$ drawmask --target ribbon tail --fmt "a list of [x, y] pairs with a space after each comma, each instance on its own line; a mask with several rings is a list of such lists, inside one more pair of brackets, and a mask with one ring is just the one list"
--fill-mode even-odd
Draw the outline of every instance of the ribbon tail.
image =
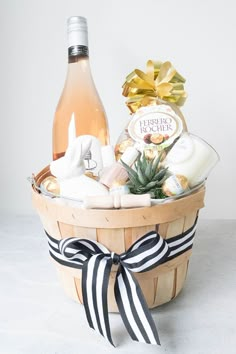
[[93, 255], [89, 260], [85, 262], [82, 268], [82, 287], [83, 301], [87, 319], [89, 326], [99, 333], [104, 337], [114, 346], [113, 340], [112, 340], [110, 327], [108, 313], [108, 307], [107, 296], [109, 277], [112, 265], [112, 260], [106, 258], [102, 254], [98, 255]]
[[150, 344], [156, 344], [160, 345], [160, 341], [156, 327], [140, 287], [137, 281], [131, 272], [127, 269], [121, 266], [118, 272], [116, 277], [115, 288], [115, 296], [118, 307], [124, 324], [129, 334], [133, 340]]

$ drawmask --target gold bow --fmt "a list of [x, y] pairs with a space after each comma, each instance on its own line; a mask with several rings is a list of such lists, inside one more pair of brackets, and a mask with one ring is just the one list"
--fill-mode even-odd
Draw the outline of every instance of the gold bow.
[[145, 73], [137, 68], [127, 76], [124, 84], [123, 85], [123, 95], [129, 99], [125, 102], [132, 113], [134, 113], [139, 107], [157, 103], [158, 98], [162, 100], [174, 103], [179, 106], [183, 105], [186, 99], [187, 95], [184, 89], [185, 80], [175, 69], [169, 61], [163, 63], [159, 61], [157, 62], [148, 59], [147, 66], [147, 72]]

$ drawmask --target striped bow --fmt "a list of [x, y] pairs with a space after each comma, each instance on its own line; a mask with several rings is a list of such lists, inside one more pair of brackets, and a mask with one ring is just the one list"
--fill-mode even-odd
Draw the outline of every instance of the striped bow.
[[146, 234], [135, 242], [127, 251], [119, 255], [110, 251], [103, 245], [93, 240], [70, 237], [59, 241], [53, 238], [46, 232], [48, 239], [50, 255], [59, 263], [66, 266], [82, 269], [82, 290], [84, 306], [89, 326], [108, 339], [113, 346], [108, 315], [108, 308], [107, 295], [109, 278], [111, 270], [113, 264], [118, 266], [114, 289], [117, 305], [121, 316], [125, 326], [132, 339], [136, 341], [153, 344], [160, 344], [158, 333], [139, 285], [133, 273], [149, 271], [162, 263], [167, 261], [179, 255], [192, 247], [193, 239], [195, 233], [196, 223], [188, 230], [181, 234], [166, 240], [163, 239], [160, 235], [153, 231]]

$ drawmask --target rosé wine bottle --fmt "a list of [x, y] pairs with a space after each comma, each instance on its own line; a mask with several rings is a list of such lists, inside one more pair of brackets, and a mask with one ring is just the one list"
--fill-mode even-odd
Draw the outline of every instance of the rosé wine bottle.
[[[56, 109], [53, 126], [53, 160], [57, 159], [63, 156], [68, 146], [77, 136], [84, 135], [91, 135], [97, 137], [102, 146], [109, 144], [109, 133], [106, 115], [103, 106], [96, 89], [92, 76], [89, 63], [88, 44], [87, 23], [86, 18], [78, 16], [74, 16], [69, 18], [67, 22], [68, 42], [68, 68], [67, 75], [64, 87]], [[91, 150], [86, 159], [88, 165], [88, 169], [92, 170], [96, 163], [93, 159], [93, 153]]]

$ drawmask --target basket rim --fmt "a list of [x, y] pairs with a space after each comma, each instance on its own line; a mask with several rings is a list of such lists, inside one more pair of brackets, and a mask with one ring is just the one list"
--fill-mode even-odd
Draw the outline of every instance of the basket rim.
[[[32, 194], [33, 204], [40, 216], [46, 217], [52, 219], [56, 222], [68, 223], [77, 226], [92, 228], [117, 228], [138, 227], [168, 222], [181, 218], [190, 213], [198, 210], [204, 207], [205, 187], [202, 187], [198, 190], [185, 197], [165, 203], [148, 207], [133, 208], [127, 209], [85, 209], [77, 206], [63, 205], [56, 202], [51, 198], [46, 197], [39, 193], [32, 185]], [[36, 182], [45, 177], [49, 172], [49, 165], [36, 175]]]

